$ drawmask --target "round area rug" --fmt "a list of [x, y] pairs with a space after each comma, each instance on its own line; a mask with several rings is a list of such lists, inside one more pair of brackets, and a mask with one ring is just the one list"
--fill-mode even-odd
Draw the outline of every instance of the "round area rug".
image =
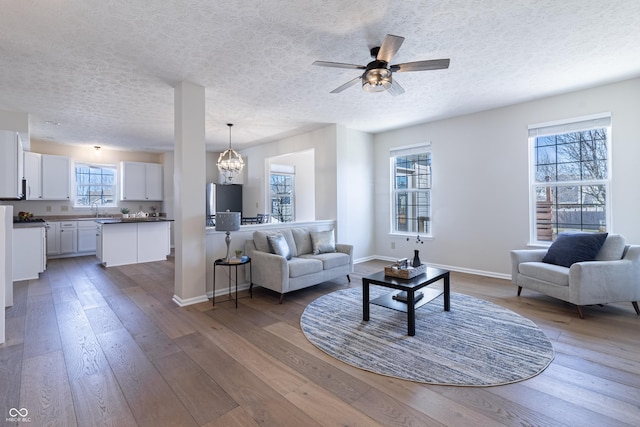
[[[362, 288], [348, 288], [320, 297], [307, 306], [301, 317], [301, 328], [308, 340], [324, 352], [350, 365], [379, 374], [430, 384], [483, 387], [507, 384], [528, 379], [542, 372], [554, 359], [554, 351], [549, 339], [533, 322], [503, 307], [463, 294], [451, 293], [451, 311], [444, 312], [442, 295], [416, 310], [416, 336], [407, 336], [407, 314], [370, 303], [370, 318], [368, 322], [362, 320]], [[391, 290], [385, 288], [370, 286], [370, 300]]]

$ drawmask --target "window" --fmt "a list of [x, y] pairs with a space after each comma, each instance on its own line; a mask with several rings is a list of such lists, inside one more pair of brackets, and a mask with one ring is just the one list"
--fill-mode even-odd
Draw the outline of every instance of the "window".
[[112, 207], [116, 206], [117, 170], [115, 166], [105, 165], [100, 166], [83, 163], [75, 163], [75, 170], [76, 195], [75, 204], [76, 207], [91, 207], [96, 204], [99, 206]]
[[404, 233], [413, 234], [418, 233], [431, 234], [431, 154], [429, 144], [403, 149], [392, 150], [390, 154], [391, 158], [392, 208], [392, 233]]
[[294, 199], [295, 169], [293, 166], [271, 165], [270, 182], [271, 212], [272, 218], [279, 222], [294, 222]]
[[532, 219], [531, 235], [534, 242], [554, 241], [559, 232], [568, 231], [599, 232], [607, 230], [610, 216], [608, 199], [610, 170], [610, 116], [580, 119], [567, 123], [530, 126], [529, 131], [532, 171], [531, 175]]

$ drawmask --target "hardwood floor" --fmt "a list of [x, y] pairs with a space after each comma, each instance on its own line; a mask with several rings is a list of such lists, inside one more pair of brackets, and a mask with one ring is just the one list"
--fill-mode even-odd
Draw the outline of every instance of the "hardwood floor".
[[381, 269], [386, 263], [373, 261], [357, 265], [351, 284], [338, 280], [287, 295], [281, 306], [275, 293], [257, 287], [251, 300], [244, 294], [236, 310], [231, 302], [204, 303], [179, 309], [173, 302], [173, 260], [105, 269], [97, 264], [95, 256], [52, 260], [39, 280], [19, 283], [15, 289], [15, 305], [7, 310], [7, 341], [0, 349], [0, 423], [16, 426], [9, 418], [10, 408], [26, 408], [32, 425], [85, 426], [348, 426], [603, 426], [638, 425], [640, 418], [640, 322], [630, 303], [585, 308], [585, 320], [579, 319], [573, 306], [527, 290], [517, 298], [516, 288], [507, 281], [452, 272], [452, 291], [469, 294], [502, 305], [536, 322], [552, 341], [557, 357], [540, 376], [514, 384], [489, 388], [430, 386], [379, 376], [346, 365], [320, 352], [306, 340], [298, 325], [303, 308], [318, 296], [348, 286], [361, 286], [361, 277]]

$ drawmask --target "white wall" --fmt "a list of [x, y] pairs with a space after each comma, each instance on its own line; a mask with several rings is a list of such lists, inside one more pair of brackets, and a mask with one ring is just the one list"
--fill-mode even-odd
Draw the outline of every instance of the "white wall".
[[28, 113], [0, 110], [0, 129], [5, 130], [15, 131], [19, 133], [22, 139], [23, 145], [23, 149], [30, 150], [30, 131], [29, 126], [30, 118]]
[[[266, 159], [265, 176], [265, 185], [269, 177], [272, 165], [285, 165], [294, 167], [295, 172], [294, 195], [295, 222], [315, 220], [315, 173], [314, 148], [302, 151], [277, 156]], [[247, 216], [254, 216], [258, 213], [270, 213], [270, 197], [265, 186], [264, 197], [264, 201], [258, 201], [254, 204], [249, 205], [245, 211]], [[259, 205], [264, 205], [264, 211], [257, 212]]]
[[[612, 113], [612, 187], [611, 196], [613, 216], [610, 232], [623, 234], [629, 243], [640, 244], [640, 227], [638, 223], [640, 196], [637, 186], [640, 181], [640, 123], [638, 119], [640, 108], [640, 78], [627, 81], [450, 119], [423, 124], [375, 135], [375, 227], [376, 233], [375, 254], [394, 258], [411, 257], [415, 244], [400, 237], [389, 235], [390, 196], [389, 167], [389, 148], [431, 141], [433, 156], [433, 239], [418, 247], [423, 261], [459, 269], [506, 276], [510, 274], [509, 250], [527, 246], [529, 235], [528, 155], [527, 125], [607, 112]], [[391, 243], [396, 243], [396, 250], [391, 249]]]
[[336, 239], [340, 242], [348, 242], [354, 245], [354, 260], [361, 260], [369, 257], [375, 253], [374, 238], [376, 231], [374, 219], [375, 215], [374, 207], [375, 181], [376, 170], [373, 166], [374, 162], [373, 135], [363, 132], [352, 130], [342, 127], [338, 127], [337, 162], [337, 234]]
[[252, 212], [258, 202], [257, 212], [267, 212], [271, 210], [265, 205], [267, 159], [281, 155], [313, 149], [314, 153], [315, 187], [315, 217], [308, 220], [335, 220], [337, 215], [336, 172], [336, 125], [331, 125], [321, 129], [243, 150], [241, 154], [245, 160], [245, 181], [243, 189], [243, 204], [250, 207]]

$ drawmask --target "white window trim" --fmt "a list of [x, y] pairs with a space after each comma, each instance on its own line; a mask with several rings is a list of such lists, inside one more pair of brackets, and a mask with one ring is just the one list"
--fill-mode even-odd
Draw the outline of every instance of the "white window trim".
[[268, 188], [269, 212], [273, 217], [272, 208], [272, 202], [273, 194], [271, 191], [271, 176], [275, 174], [276, 175], [285, 175], [293, 177], [293, 182], [291, 196], [290, 195], [292, 210], [292, 219], [291, 223], [296, 221], [296, 201], [295, 197], [296, 191], [296, 179], [295, 166], [291, 165], [286, 165], [272, 164], [270, 168], [268, 179]]
[[[431, 158], [433, 163], [433, 154], [431, 141], [425, 143], [421, 143], [403, 146], [395, 147], [389, 149], [389, 178], [390, 186], [389, 209], [389, 236], [401, 237], [404, 238], [417, 235], [417, 233], [411, 232], [401, 232], [394, 230], [395, 195], [396, 193], [394, 179], [394, 158], [398, 156], [416, 154], [427, 152], [431, 153]], [[421, 233], [420, 236], [425, 238], [425, 240], [433, 240], [433, 213], [431, 210], [429, 233]], [[433, 188], [429, 188], [430, 200], [433, 201]], [[431, 170], [431, 178], [433, 183], [433, 167]]]
[[118, 165], [99, 163], [88, 161], [75, 160], [73, 163], [73, 176], [71, 193], [73, 202], [73, 209], [78, 209], [80, 210], [85, 209], [89, 210], [94, 209], [90, 206], [80, 205], [77, 204], [77, 192], [76, 169], [77, 165], [85, 165], [90, 167], [111, 168], [115, 170], [115, 177], [116, 181], [114, 184], [115, 188], [114, 199], [114, 203], [111, 205], [101, 205], [101, 207], [109, 208], [118, 207], [119, 193], [119, 185], [120, 175]]
[[560, 184], [563, 186], [596, 184], [605, 186], [607, 194], [605, 207], [607, 230], [611, 234], [613, 229], [612, 214], [612, 195], [611, 186], [613, 170], [612, 165], [612, 117], [610, 111], [593, 115], [581, 116], [574, 118], [528, 125], [528, 157], [529, 179], [529, 242], [526, 246], [548, 248], [553, 242], [540, 241], [536, 239], [536, 217], [535, 210], [536, 204], [535, 181], [535, 168], [534, 164], [535, 150], [535, 137], [553, 135], [564, 132], [572, 132], [602, 127], [607, 128], [607, 179], [604, 183], [602, 180], [564, 181]]

